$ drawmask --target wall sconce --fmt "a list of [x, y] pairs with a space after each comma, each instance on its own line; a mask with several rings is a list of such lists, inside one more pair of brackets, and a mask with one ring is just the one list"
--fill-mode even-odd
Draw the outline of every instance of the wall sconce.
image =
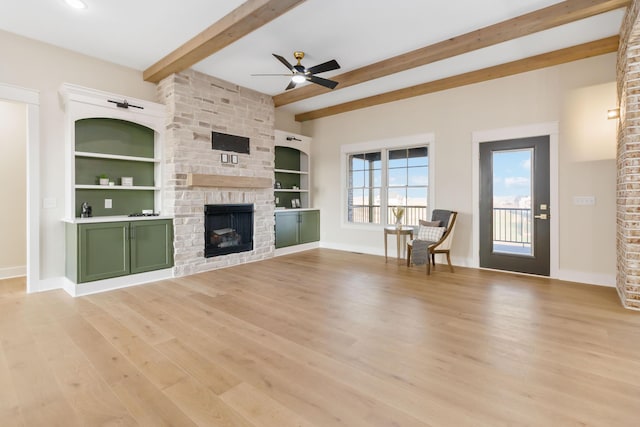
[[610, 119], [615, 119], [620, 117], [620, 109], [618, 108], [614, 108], [616, 109], [609, 109], [607, 113], [607, 118]]

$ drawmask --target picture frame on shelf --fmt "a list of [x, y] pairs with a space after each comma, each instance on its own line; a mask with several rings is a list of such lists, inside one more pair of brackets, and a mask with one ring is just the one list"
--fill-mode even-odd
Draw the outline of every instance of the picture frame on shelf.
[[300, 208], [301, 206], [300, 201], [301, 200], [296, 198], [291, 200], [291, 204], [292, 208]]

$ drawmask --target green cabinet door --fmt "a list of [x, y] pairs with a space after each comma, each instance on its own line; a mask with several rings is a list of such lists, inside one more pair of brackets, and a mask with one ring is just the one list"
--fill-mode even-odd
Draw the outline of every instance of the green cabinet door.
[[299, 243], [301, 244], [319, 241], [320, 237], [320, 212], [316, 210], [314, 211], [305, 211], [299, 212], [300, 219], [299, 226]]
[[130, 222], [131, 234], [131, 274], [167, 268], [173, 266], [173, 229], [171, 220], [145, 220], [145, 221]]
[[87, 282], [121, 276], [129, 274], [130, 265], [129, 242], [129, 222], [113, 222], [110, 223], [82, 224], [78, 226], [78, 272], [79, 282]]
[[298, 244], [298, 226], [299, 228], [298, 219], [298, 212], [275, 212], [275, 248], [280, 248]]
[[319, 241], [320, 237], [320, 212], [316, 210], [308, 211], [287, 211], [275, 213], [275, 247], [276, 249], [295, 245]]

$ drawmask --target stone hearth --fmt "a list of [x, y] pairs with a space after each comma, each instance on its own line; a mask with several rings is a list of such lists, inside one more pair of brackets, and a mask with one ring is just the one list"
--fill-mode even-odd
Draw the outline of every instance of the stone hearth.
[[[274, 209], [272, 185], [260, 188], [250, 187], [238, 188], [234, 186], [220, 187], [189, 185], [187, 177], [195, 174], [258, 178], [254, 181], [273, 180], [274, 158], [274, 105], [271, 97], [192, 70], [166, 77], [158, 86], [160, 101], [166, 103], [168, 113], [164, 145], [164, 173], [166, 190], [163, 200], [163, 212], [174, 216], [175, 276], [182, 276], [223, 267], [255, 261], [272, 257], [274, 252]], [[254, 204], [254, 245], [251, 251], [208, 258], [204, 257], [204, 206], [214, 204]], [[250, 138], [250, 154], [238, 154], [238, 164], [221, 163], [221, 151], [211, 149], [211, 131], [221, 132]]]

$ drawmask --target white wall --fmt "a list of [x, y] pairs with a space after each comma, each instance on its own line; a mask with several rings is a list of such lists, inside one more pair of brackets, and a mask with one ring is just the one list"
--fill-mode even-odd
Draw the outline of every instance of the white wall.
[[2, 203], [2, 209], [0, 209], [0, 241], [0, 278], [26, 275], [26, 145], [27, 135], [26, 108], [24, 104], [6, 102], [0, 101], [0, 199]]
[[[352, 249], [378, 254], [383, 254], [381, 227], [373, 228], [341, 225], [340, 174], [340, 145], [434, 132], [436, 146], [435, 175], [435, 207], [460, 211], [452, 254], [455, 264], [470, 265], [472, 258], [472, 132], [559, 121], [559, 188], [560, 206], [551, 206], [551, 213], [560, 216], [560, 277], [572, 280], [611, 285], [615, 284], [615, 149], [616, 145], [615, 122], [606, 120], [607, 109], [616, 107], [615, 70], [615, 53], [597, 57], [549, 68], [409, 99], [303, 123], [302, 134], [313, 137], [312, 150], [312, 165], [314, 172], [314, 207], [321, 209], [321, 241], [324, 246]], [[572, 196], [595, 195], [597, 202], [595, 206], [585, 207], [572, 206]]]
[[61, 221], [64, 215], [64, 113], [59, 102], [58, 89], [62, 83], [66, 82], [148, 100], [155, 101], [155, 85], [143, 81], [141, 72], [99, 60], [5, 32], [0, 31], [0, 52], [2, 52], [2, 61], [0, 65], [0, 82], [36, 90], [40, 92], [40, 150], [41, 162], [40, 179], [41, 197], [55, 200], [56, 208], [41, 209], [41, 240], [40, 244], [41, 272], [41, 279], [55, 278], [64, 276], [64, 227]]

